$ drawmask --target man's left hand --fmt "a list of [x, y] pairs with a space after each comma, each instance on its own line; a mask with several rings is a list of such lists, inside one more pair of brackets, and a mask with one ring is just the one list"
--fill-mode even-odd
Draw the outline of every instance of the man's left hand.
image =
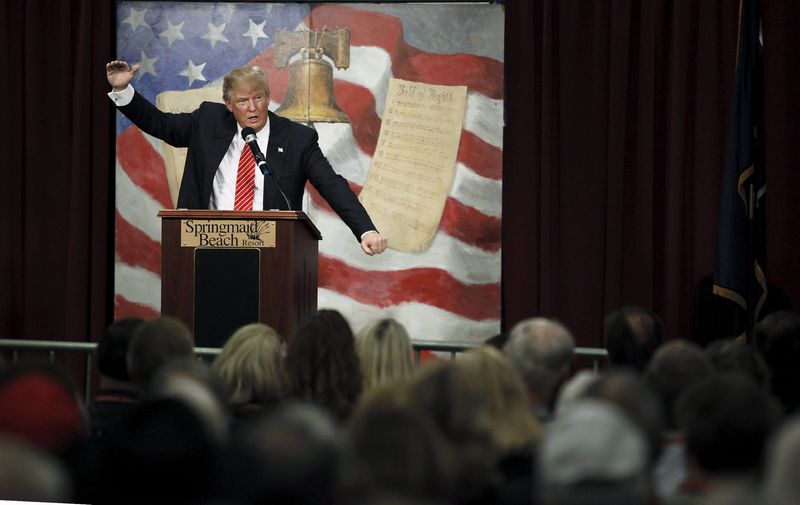
[[364, 235], [361, 241], [361, 247], [364, 252], [369, 255], [380, 254], [387, 248], [388, 240], [375, 230]]

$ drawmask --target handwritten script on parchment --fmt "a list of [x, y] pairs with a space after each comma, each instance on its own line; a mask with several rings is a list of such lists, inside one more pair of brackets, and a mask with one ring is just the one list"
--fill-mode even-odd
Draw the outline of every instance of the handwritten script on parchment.
[[380, 232], [387, 237], [391, 248], [402, 251], [415, 252], [424, 251], [431, 245], [439, 225], [452, 181], [466, 104], [466, 87], [432, 85], [391, 78], [378, 142], [369, 173], [359, 197], [369, 212]]
[[[156, 98], [156, 105], [161, 111], [173, 113], [191, 112], [198, 108], [203, 101], [223, 103], [221, 86], [210, 87], [184, 91], [168, 91], [160, 93]], [[172, 203], [176, 205], [185, 162], [187, 149], [173, 147], [161, 140], [162, 150]]]

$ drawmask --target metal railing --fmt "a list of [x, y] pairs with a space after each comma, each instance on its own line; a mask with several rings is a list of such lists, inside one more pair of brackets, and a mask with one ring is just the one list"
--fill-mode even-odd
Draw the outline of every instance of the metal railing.
[[[84, 399], [91, 399], [91, 392], [95, 370], [94, 354], [97, 344], [89, 342], [78, 342], [43, 340], [0, 339], [0, 351], [10, 352], [13, 363], [19, 362], [19, 355], [21, 351], [33, 351], [45, 353], [49, 363], [56, 363], [56, 353], [62, 352], [83, 354], [85, 358], [84, 367]], [[475, 343], [420, 340], [413, 340], [412, 345], [415, 356], [415, 363], [419, 364], [423, 352], [445, 353], [451, 359], [456, 359], [458, 354], [476, 347]], [[598, 371], [601, 366], [601, 362], [606, 362], [608, 358], [606, 350], [601, 348], [576, 347], [574, 353], [575, 357], [591, 359], [593, 370]], [[200, 357], [212, 358], [221, 352], [221, 348], [195, 347], [195, 354]]]

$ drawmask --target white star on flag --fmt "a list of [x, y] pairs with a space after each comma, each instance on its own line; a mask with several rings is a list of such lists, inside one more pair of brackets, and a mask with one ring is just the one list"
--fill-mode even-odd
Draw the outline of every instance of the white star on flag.
[[155, 62], [159, 59], [159, 57], [149, 58], [143, 50], [141, 52], [141, 59], [137, 63], [140, 67], [137, 77], [137, 81], [143, 77], [147, 73], [157, 76], [154, 66]]
[[241, 35], [244, 37], [250, 37], [252, 42], [252, 46], [255, 47], [257, 42], [259, 38], [268, 38], [263, 29], [266, 23], [266, 20], [259, 24], [255, 24], [250, 18], [249, 21], [249, 27], [248, 31]]
[[207, 80], [202, 74], [202, 72], [206, 64], [207, 63], [203, 63], [199, 65], [195, 65], [191, 60], [189, 60], [186, 68], [179, 73], [179, 75], [185, 76], [189, 79], [188, 86], [191, 86], [194, 81], [197, 80], [205, 81]]
[[185, 38], [181, 31], [185, 21], [183, 21], [177, 25], [173, 25], [169, 20], [167, 20], [168, 26], [167, 30], [163, 31], [159, 35], [168, 39], [168, 46], [171, 47], [172, 43], [176, 40], [185, 40]]
[[224, 42], [228, 43], [230, 41], [222, 34], [226, 27], [226, 23], [221, 24], [219, 27], [215, 26], [211, 23], [208, 23], [208, 32], [200, 38], [208, 39], [213, 50], [217, 42]]
[[146, 8], [140, 11], [131, 7], [128, 17], [123, 20], [122, 24], [129, 24], [132, 31], [136, 31], [137, 28], [141, 26], [149, 27], [149, 25], [145, 22], [144, 18], [146, 13]]

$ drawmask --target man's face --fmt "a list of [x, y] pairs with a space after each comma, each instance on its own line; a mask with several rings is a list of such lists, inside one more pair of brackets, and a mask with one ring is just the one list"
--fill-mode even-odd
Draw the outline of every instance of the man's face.
[[263, 88], [252, 87], [251, 85], [245, 84], [232, 89], [228, 101], [226, 101], [226, 106], [230, 112], [232, 112], [237, 122], [242, 128], [251, 127], [257, 132], [261, 130], [266, 124], [268, 119], [268, 114], [269, 96]]

